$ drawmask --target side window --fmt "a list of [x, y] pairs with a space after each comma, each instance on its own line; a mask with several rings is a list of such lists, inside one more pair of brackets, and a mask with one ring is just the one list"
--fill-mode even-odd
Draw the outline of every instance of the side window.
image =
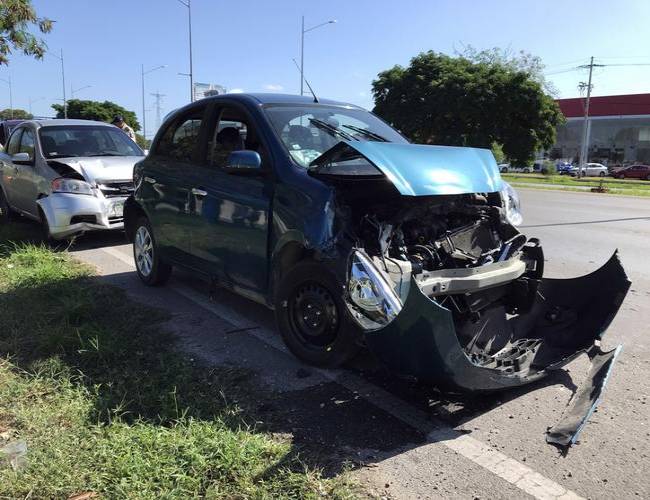
[[220, 168], [226, 167], [228, 158], [231, 152], [239, 150], [252, 150], [258, 152], [262, 158], [263, 162], [265, 157], [264, 150], [254, 126], [246, 114], [242, 111], [234, 107], [226, 106], [221, 111], [217, 127], [213, 132], [208, 145], [208, 160], [210, 165]]
[[9, 142], [7, 146], [6, 151], [8, 155], [12, 155], [16, 154], [19, 150], [20, 137], [22, 133], [23, 129], [15, 129], [9, 138]]
[[25, 128], [21, 138], [19, 152], [23, 152], [28, 153], [31, 159], [34, 159], [34, 145], [35, 143], [33, 131], [31, 129]]
[[159, 142], [155, 154], [168, 157], [179, 161], [188, 162], [192, 162], [196, 159], [199, 143], [199, 135], [203, 119], [205, 108], [201, 108], [192, 111], [189, 115], [182, 116], [170, 125]]

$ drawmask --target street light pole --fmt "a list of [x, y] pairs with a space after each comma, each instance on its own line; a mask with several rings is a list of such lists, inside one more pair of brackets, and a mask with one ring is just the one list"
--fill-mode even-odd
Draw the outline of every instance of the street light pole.
[[152, 72], [166, 67], [166, 65], [163, 65], [155, 67], [146, 71], [144, 69], [144, 63], [141, 66], [141, 81], [142, 103], [142, 109], [143, 131], [143, 136], [146, 142], [146, 120], [145, 99], [145, 75]]
[[12, 88], [11, 77], [12, 76], [8, 75], [8, 79], [0, 79], [3, 81], [8, 84], [9, 90], [10, 110], [10, 118], [12, 119], [14, 118], [13, 107]]
[[189, 73], [185, 75], [189, 76], [190, 82], [190, 92], [191, 102], [195, 101], [194, 100], [193, 77], [193, 61], [192, 38], [191, 0], [177, 0], [188, 9], [188, 22], [189, 44]]
[[71, 84], [71, 98], [73, 99], [75, 93], [85, 89], [93, 87], [90, 85], [88, 85], [75, 89], [74, 90]]
[[32, 106], [34, 103], [39, 101], [45, 99], [45, 97], [41, 97], [34, 99], [33, 99], [30, 97], [28, 101], [29, 103], [29, 112], [31, 116], [32, 114]]
[[330, 20], [319, 24], [305, 30], [304, 20], [304, 16], [303, 14], [301, 25], [301, 50], [300, 57], [301, 61], [300, 66], [300, 75], [301, 79], [300, 86], [300, 95], [302, 96], [304, 93], [304, 35], [308, 32], [329, 24], [333, 24], [337, 22], [337, 20]]

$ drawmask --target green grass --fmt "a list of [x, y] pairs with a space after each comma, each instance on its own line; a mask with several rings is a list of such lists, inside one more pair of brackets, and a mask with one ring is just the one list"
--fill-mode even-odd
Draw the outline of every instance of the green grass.
[[553, 186], [559, 186], [562, 190], [590, 192], [583, 188], [599, 187], [602, 181], [603, 186], [608, 188], [608, 194], [639, 196], [650, 196], [650, 181], [639, 180], [619, 179], [614, 179], [610, 177], [600, 178], [591, 177], [585, 178], [577, 178], [565, 175], [551, 175], [547, 176], [539, 174], [502, 174], [503, 178], [514, 186], [529, 187], [524, 185], [534, 184], [540, 189], [553, 189]]
[[88, 268], [72, 260], [67, 253], [32, 244], [9, 243], [0, 232], [0, 449], [8, 443], [27, 443], [26, 464], [16, 470], [0, 457], [0, 498], [64, 498], [85, 492], [95, 492], [102, 498], [348, 498], [360, 493], [345, 473], [328, 479], [302, 461], [288, 437], [279, 437], [255, 428], [255, 409], [261, 391], [250, 374], [238, 368], [204, 368], [174, 349], [174, 339], [164, 331], [165, 313], [130, 301], [122, 290], [101, 284]]

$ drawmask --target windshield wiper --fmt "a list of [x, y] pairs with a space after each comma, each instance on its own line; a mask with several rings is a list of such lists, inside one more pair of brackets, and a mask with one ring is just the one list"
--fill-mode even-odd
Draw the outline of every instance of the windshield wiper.
[[66, 154], [52, 153], [48, 155], [47, 156], [47, 160], [54, 159], [63, 158], [74, 157], [78, 157], [78, 155], [74, 154]]
[[313, 118], [309, 118], [310, 123], [319, 128], [328, 132], [334, 136], [338, 135], [339, 136], [346, 140], [356, 140], [351, 135], [321, 120]]
[[369, 130], [359, 127], [347, 124], [343, 124], [342, 126], [369, 138], [381, 142], [388, 142], [387, 139]]
[[91, 154], [86, 156], [88, 157], [92, 157], [111, 156], [127, 156], [127, 155], [116, 153], [98, 153], [96, 154]]

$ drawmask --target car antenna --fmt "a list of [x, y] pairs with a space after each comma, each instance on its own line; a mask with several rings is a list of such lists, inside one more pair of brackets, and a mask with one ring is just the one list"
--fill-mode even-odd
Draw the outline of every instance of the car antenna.
[[[319, 103], [319, 101], [311, 86], [305, 76], [303, 74], [303, 79], [312, 95], [315, 103]], [[300, 67], [294, 57], [293, 59], [292, 59], [298, 70], [300, 73]]]

